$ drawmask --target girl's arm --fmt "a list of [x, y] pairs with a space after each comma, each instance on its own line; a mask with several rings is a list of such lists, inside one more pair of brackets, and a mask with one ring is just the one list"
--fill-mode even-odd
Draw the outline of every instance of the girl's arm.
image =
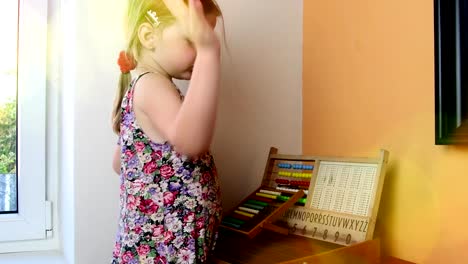
[[190, 156], [196, 156], [208, 150], [212, 140], [216, 118], [216, 114], [219, 88], [220, 55], [218, 49], [208, 49], [198, 51], [188, 91], [182, 104], [180, 97], [172, 82], [161, 76], [154, 74], [149, 74], [140, 79], [135, 88], [134, 99], [134, 104], [135, 108], [142, 112], [152, 126], [162, 137], [170, 142], [178, 152]]
[[184, 102], [180, 108], [179, 112], [169, 133], [173, 142], [178, 142], [181, 151], [196, 155], [208, 149], [211, 143], [214, 132], [216, 117], [219, 90], [220, 60], [219, 50], [213, 49], [211, 50], [202, 50], [198, 51], [189, 87]]

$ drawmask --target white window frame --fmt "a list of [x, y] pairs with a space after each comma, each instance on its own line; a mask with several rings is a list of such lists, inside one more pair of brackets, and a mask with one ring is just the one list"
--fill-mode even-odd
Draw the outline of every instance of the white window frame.
[[48, 0], [20, 0], [19, 23], [18, 78], [18, 117], [18, 151], [17, 155], [18, 161], [17, 171], [18, 175], [18, 214], [12, 214], [0, 215], [0, 252], [8, 252], [8, 242], [37, 240], [46, 239], [46, 231], [50, 216], [47, 212], [47, 208], [51, 209], [50, 204], [46, 202], [46, 79], [47, 57], [47, 20]]

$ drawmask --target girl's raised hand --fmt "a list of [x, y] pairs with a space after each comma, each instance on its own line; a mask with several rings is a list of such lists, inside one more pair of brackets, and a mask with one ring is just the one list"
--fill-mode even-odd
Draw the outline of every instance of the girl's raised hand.
[[194, 45], [197, 50], [202, 49], [208, 49], [219, 48], [219, 41], [214, 30], [208, 22], [205, 16], [202, 4], [200, 0], [188, 0], [188, 9], [183, 0], [163, 0], [166, 6], [181, 24], [185, 31], [189, 39]]

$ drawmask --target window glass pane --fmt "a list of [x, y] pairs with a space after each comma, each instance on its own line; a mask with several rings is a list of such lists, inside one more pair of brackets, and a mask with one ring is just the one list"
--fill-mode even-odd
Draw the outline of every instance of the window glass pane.
[[2, 52], [2, 57], [0, 61], [0, 156], [0, 213], [16, 213], [18, 208], [17, 201], [17, 149], [17, 63], [18, 17], [18, 8], [19, 2], [16, 0], [3, 0], [0, 10], [0, 35], [3, 39], [0, 42], [0, 49]]

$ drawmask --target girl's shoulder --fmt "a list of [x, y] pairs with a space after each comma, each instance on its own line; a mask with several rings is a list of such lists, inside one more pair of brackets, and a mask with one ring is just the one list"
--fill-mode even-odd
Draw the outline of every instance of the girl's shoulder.
[[147, 89], [155, 90], [159, 90], [174, 89], [175, 85], [173, 82], [163, 76], [162, 75], [150, 72], [145, 72], [140, 74], [135, 78], [133, 79], [132, 84], [133, 88], [136, 90], [149, 90]]
[[180, 94], [179, 91], [174, 83], [166, 78], [158, 74], [152, 73], [148, 73], [141, 77], [133, 83], [134, 95], [134, 101], [146, 101], [151, 100], [154, 105], [155, 101], [162, 101], [171, 100], [174, 98], [180, 98]]

